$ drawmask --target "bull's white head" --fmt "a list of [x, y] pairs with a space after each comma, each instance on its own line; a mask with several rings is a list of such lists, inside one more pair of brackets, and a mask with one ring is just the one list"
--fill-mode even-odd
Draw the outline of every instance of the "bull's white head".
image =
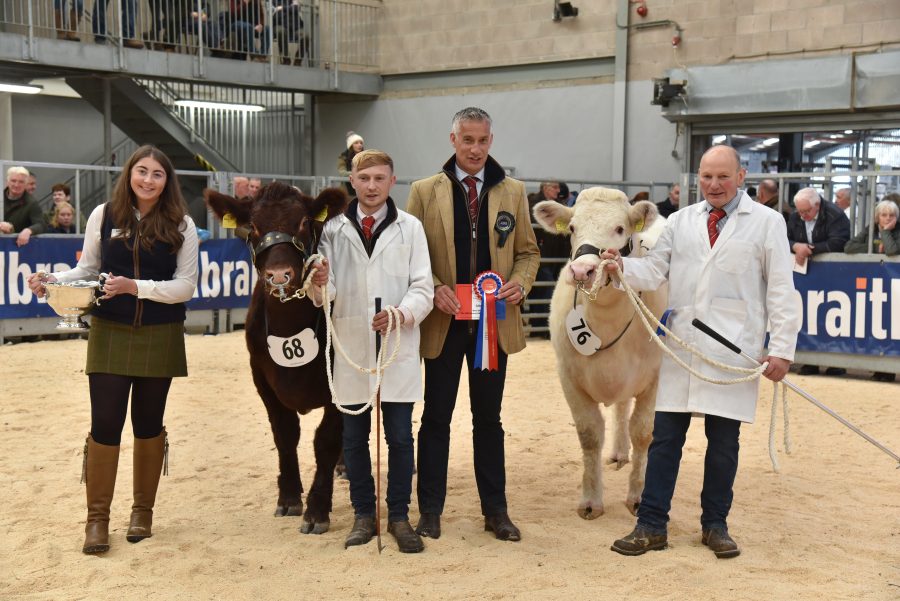
[[650, 228], [658, 217], [656, 206], [652, 202], [642, 201], [630, 206], [627, 196], [619, 190], [594, 186], [579, 193], [574, 207], [570, 208], [553, 201], [544, 201], [536, 204], [533, 210], [536, 221], [550, 233], [567, 235], [571, 236], [572, 259], [565, 269], [565, 282], [571, 285], [579, 285], [588, 289], [592, 287], [599, 270], [601, 252], [606, 248], [624, 249], [629, 246], [629, 240], [634, 233]]

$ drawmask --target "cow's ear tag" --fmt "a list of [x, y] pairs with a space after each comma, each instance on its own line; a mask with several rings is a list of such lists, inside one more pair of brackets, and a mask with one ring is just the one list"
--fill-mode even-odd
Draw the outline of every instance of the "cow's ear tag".
[[316, 214], [315, 220], [319, 222], [324, 222], [327, 217], [328, 213], [328, 208], [326, 205], [321, 211], [317, 216]]
[[641, 219], [635, 224], [634, 229], [635, 232], [641, 232], [644, 228], [645, 223], [644, 219]]
[[562, 234], [567, 232], [568, 230], [566, 223], [562, 220], [560, 219], [555, 222], [555, 226], [557, 233]]
[[227, 229], [234, 229], [238, 226], [235, 218], [230, 212], [223, 214], [222, 221], [222, 226]]

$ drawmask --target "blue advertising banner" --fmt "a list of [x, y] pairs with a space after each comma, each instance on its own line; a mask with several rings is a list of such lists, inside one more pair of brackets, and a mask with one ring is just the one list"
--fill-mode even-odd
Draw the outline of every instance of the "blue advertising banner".
[[810, 261], [806, 275], [794, 274], [794, 282], [802, 300], [803, 312], [803, 325], [798, 337], [797, 351], [845, 353], [857, 355], [900, 356], [900, 262], [852, 262]]
[[[40, 270], [51, 272], [68, 270], [76, 265], [83, 242], [81, 236], [35, 237], [24, 247], [16, 247], [15, 236], [0, 237], [0, 271], [2, 275], [0, 282], [0, 319], [51, 317], [55, 315], [44, 299], [37, 299], [27, 286], [27, 277]], [[187, 305], [188, 309], [204, 310], [247, 307], [257, 276], [250, 260], [249, 251], [243, 241], [236, 239], [224, 240], [210, 240], [200, 245], [199, 260], [199, 283], [194, 297]]]

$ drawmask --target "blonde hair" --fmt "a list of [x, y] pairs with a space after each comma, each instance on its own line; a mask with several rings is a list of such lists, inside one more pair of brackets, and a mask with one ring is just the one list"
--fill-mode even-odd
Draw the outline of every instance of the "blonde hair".
[[387, 153], [374, 149], [369, 150], [364, 150], [355, 155], [352, 160], [352, 168], [354, 172], [366, 169], [371, 167], [385, 165], [389, 166], [392, 172], [394, 168], [393, 161]]
[[60, 212], [64, 209], [68, 209], [72, 212], [73, 218], [73, 222], [76, 213], [74, 207], [69, 203], [65, 201], [56, 204], [53, 215], [50, 221], [50, 225], [54, 228], [59, 227], [59, 223], [58, 219]]

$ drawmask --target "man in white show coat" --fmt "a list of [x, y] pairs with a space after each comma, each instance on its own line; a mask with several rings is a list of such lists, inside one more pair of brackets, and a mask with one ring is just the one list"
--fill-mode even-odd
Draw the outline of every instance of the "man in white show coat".
[[[672, 309], [668, 324], [673, 333], [718, 361], [748, 367], [735, 354], [690, 325], [698, 317], [750, 355], [769, 362], [763, 375], [776, 383], [784, 377], [792, 363], [800, 320], [800, 303], [793, 284], [792, 260], [783, 217], [777, 212], [753, 201], [741, 188], [745, 176], [738, 153], [729, 146], [713, 146], [701, 157], [698, 181], [705, 200], [671, 215], [665, 230], [649, 257], [621, 259], [615, 250], [606, 251], [600, 256], [617, 260], [626, 280], [633, 288], [653, 290], [667, 280], [669, 287], [669, 305]], [[652, 444], [649, 450], [645, 484], [634, 531], [613, 543], [612, 550], [629, 556], [667, 547], [667, 522], [684, 444], [692, 413], [704, 414], [707, 443], [701, 499], [702, 542], [720, 558], [736, 557], [741, 551], [729, 534], [726, 521], [731, 507], [738, 460], [740, 423], [754, 421], [758, 392], [758, 380], [732, 385], [710, 384], [694, 376], [663, 355]], [[706, 375], [721, 379], [733, 379], [738, 375], [714, 368], [671, 344], [682, 359]], [[767, 322], [770, 326], [769, 357], [762, 357]]]
[[[352, 163], [351, 182], [357, 194], [344, 214], [329, 221], [324, 228], [318, 251], [326, 257], [313, 281], [320, 286], [327, 283], [330, 297], [334, 299], [333, 312], [335, 332], [347, 354], [358, 365], [374, 369], [376, 360], [376, 334], [385, 334], [388, 324], [387, 310], [375, 311], [375, 297], [381, 298], [383, 307], [391, 306], [399, 308], [400, 349], [395, 361], [385, 369], [381, 386], [382, 415], [388, 448], [388, 531], [396, 538], [400, 552], [411, 553], [423, 551], [425, 545], [410, 525], [408, 517], [414, 462], [414, 451], [411, 420], [413, 403], [423, 399], [419, 325], [433, 307], [433, 281], [426, 238], [422, 225], [415, 217], [397, 209], [389, 194], [395, 179], [392, 159], [383, 151], [367, 150], [356, 155]], [[357, 415], [343, 414], [343, 450], [350, 483], [350, 497], [355, 513], [354, 524], [345, 542], [346, 547], [367, 543], [375, 533], [375, 489], [369, 449], [372, 410]], [[351, 410], [358, 410], [373, 396], [376, 384], [376, 376], [359, 373], [337, 352], [334, 365], [335, 402]], [[394, 344], [390, 339], [388, 353]]]

